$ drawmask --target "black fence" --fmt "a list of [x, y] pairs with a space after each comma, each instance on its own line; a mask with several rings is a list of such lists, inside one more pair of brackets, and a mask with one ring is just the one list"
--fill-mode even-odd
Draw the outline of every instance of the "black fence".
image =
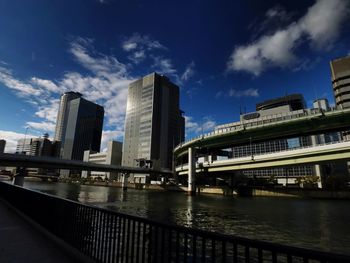
[[85, 254], [98, 262], [350, 262], [350, 256], [340, 255], [258, 241], [239, 237], [225, 235], [194, 229], [160, 223], [147, 219], [115, 212], [60, 198], [50, 195], [0, 182], [0, 197], [25, 214], [50, 232]]

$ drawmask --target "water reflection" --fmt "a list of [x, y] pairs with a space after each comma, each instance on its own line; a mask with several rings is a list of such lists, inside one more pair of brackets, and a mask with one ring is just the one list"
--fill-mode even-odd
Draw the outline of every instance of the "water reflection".
[[227, 234], [234, 234], [251, 238], [286, 244], [338, 252], [349, 253], [350, 249], [350, 229], [348, 225], [350, 221], [349, 201], [321, 200], [284, 199], [268, 198], [236, 198], [212, 195], [189, 196], [184, 193], [137, 190], [130, 189], [126, 192], [119, 188], [102, 187], [56, 183], [25, 182], [25, 187], [27, 187], [74, 200], [121, 212], [175, 224], [211, 230]]

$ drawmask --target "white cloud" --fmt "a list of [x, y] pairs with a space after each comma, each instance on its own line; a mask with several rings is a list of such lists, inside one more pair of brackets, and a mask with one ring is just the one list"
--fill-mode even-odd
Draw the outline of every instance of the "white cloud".
[[332, 45], [338, 36], [343, 22], [349, 14], [349, 0], [318, 0], [314, 5], [310, 7], [307, 13], [299, 22], [301, 28], [305, 31], [312, 42], [312, 44], [318, 48], [324, 48]]
[[49, 92], [57, 93], [61, 93], [64, 92], [61, 88], [62, 87], [57, 86], [55, 83], [50, 80], [41, 79], [39, 78], [33, 77], [32, 76], [31, 81], [33, 84], [38, 86], [48, 91]]
[[[5, 152], [9, 153], [13, 153], [16, 151], [17, 141], [25, 137], [25, 134], [23, 133], [19, 133], [11, 131], [0, 130], [0, 139], [2, 139], [6, 140], [6, 143]], [[28, 135], [27, 133], [26, 138], [37, 137], [37, 136], [29, 134]]]
[[166, 50], [166, 47], [162, 45], [159, 41], [152, 39], [150, 36], [146, 35], [141, 35], [135, 32], [132, 36], [128, 37], [127, 37], [122, 41], [121, 46], [123, 50], [129, 53], [131, 53], [128, 57], [128, 59], [132, 61], [134, 64], [138, 64], [145, 60], [148, 56], [149, 55], [148, 53], [158, 50]]
[[93, 40], [79, 37], [75, 40], [71, 42], [71, 46], [70, 51], [78, 62], [97, 76], [101, 77], [105, 77], [106, 79], [110, 79], [110, 77], [114, 77], [116, 76], [124, 78], [127, 74], [127, 66], [124, 64], [119, 62], [115, 57], [111, 56], [107, 56], [96, 51], [93, 46]]
[[174, 75], [178, 72], [177, 71], [174, 67], [171, 60], [166, 58], [158, 57], [154, 57], [154, 63], [152, 66], [158, 73], [168, 75]]
[[181, 80], [184, 81], [188, 81], [194, 74], [194, 70], [195, 64], [193, 60], [190, 64], [188, 64], [184, 72], [181, 76]]
[[258, 89], [254, 89], [250, 88], [248, 89], [242, 90], [230, 89], [228, 95], [231, 97], [257, 97], [259, 96]]
[[141, 35], [137, 33], [134, 33], [133, 35], [125, 39], [122, 43], [122, 47], [125, 51], [129, 51], [137, 49], [143, 49], [141, 50], [148, 49], [146, 50], [159, 49], [167, 49], [158, 41], [153, 39], [149, 36], [147, 35]]
[[[246, 71], [256, 76], [260, 75], [263, 71], [270, 67], [287, 67], [294, 64], [298, 60], [295, 54], [295, 50], [301, 42], [306, 41], [313, 47], [322, 48], [328, 48], [336, 39], [340, 31], [342, 23], [349, 12], [349, 5], [347, 0], [317, 0], [314, 5], [310, 7], [305, 15], [297, 21], [291, 23], [283, 29], [279, 29], [271, 34], [264, 35], [252, 43], [245, 45], [236, 47], [231, 55], [227, 64], [228, 71]], [[276, 15], [271, 12], [271, 15]]]
[[130, 51], [133, 50], [137, 48], [137, 43], [135, 42], [125, 42], [122, 44], [122, 48], [126, 51]]
[[211, 131], [215, 128], [216, 124], [216, 122], [210, 117], [205, 117], [201, 120], [203, 121], [199, 123], [193, 120], [193, 117], [189, 116], [184, 116], [185, 118], [185, 124], [186, 134], [191, 133], [199, 134]]
[[34, 114], [42, 120], [38, 121], [33, 121], [27, 122], [33, 129], [37, 129], [41, 131], [54, 131], [54, 128], [57, 116], [59, 101], [58, 94], [71, 90], [82, 93], [84, 98], [102, 105], [105, 109], [105, 122], [110, 128], [120, 132], [124, 127], [124, 123], [128, 84], [133, 80], [128, 71], [128, 67], [124, 64], [118, 61], [117, 58], [100, 53], [95, 50], [91, 39], [78, 38], [71, 42], [71, 46], [69, 50], [76, 62], [77, 62], [91, 73], [84, 75], [77, 72], [66, 72], [60, 79], [54, 80], [48, 80], [37, 77], [33, 77], [27, 81], [21, 81], [13, 77], [10, 71], [0, 68], [0, 82], [4, 83], [8, 88], [14, 89], [38, 110]]
[[129, 58], [134, 64], [138, 64], [142, 62], [146, 57], [146, 54], [144, 50], [138, 50], [140, 51], [136, 51], [132, 53], [132, 54], [128, 56], [128, 60]]
[[20, 96], [26, 97], [27, 96], [39, 96], [43, 93], [42, 92], [41, 90], [27, 83], [20, 81], [13, 77], [12, 72], [5, 68], [1, 67], [0, 68], [0, 82], [2, 83], [9, 88], [16, 91], [16, 93]]
[[45, 131], [50, 132], [54, 132], [55, 130], [55, 123], [50, 122], [46, 122], [42, 121], [43, 122], [28, 122], [26, 123], [28, 126], [37, 130]]

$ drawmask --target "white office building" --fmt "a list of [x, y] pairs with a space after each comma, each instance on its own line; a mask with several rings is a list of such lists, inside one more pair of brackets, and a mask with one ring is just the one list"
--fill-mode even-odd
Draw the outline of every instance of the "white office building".
[[[98, 164], [115, 165], [121, 165], [122, 155], [122, 143], [117, 141], [109, 141], [107, 145], [107, 149], [105, 152], [97, 153], [90, 151], [91, 150], [84, 151], [84, 157], [83, 161], [85, 162], [89, 162]], [[100, 177], [103, 179], [110, 179], [117, 180], [118, 178], [118, 173], [103, 172], [91, 171], [93, 172], [83, 171], [82, 174], [82, 178], [86, 178], [90, 176], [93, 177]]]

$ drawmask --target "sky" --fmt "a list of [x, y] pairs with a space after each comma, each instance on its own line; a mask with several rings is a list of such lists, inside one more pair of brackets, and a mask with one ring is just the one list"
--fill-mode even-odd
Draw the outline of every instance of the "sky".
[[237, 121], [241, 111], [250, 112], [255, 110], [255, 104], [268, 99], [294, 93], [302, 93], [309, 107], [315, 98], [326, 98], [334, 105], [329, 66], [330, 60], [350, 54], [350, 0], [263, 1], [255, 0], [175, 0], [62, 0], [58, 1], [36, 0], [0, 0], [0, 139], [7, 140], [6, 152], [14, 152], [18, 138], [23, 138], [27, 127], [27, 137], [36, 137], [48, 132], [53, 137], [60, 95], [67, 91], [78, 91], [87, 99], [104, 106], [105, 116], [101, 150], [105, 148], [108, 140], [123, 140], [124, 123], [128, 83], [152, 72], [166, 75], [180, 87], [180, 104], [186, 119], [186, 139], [213, 130], [216, 125]]

